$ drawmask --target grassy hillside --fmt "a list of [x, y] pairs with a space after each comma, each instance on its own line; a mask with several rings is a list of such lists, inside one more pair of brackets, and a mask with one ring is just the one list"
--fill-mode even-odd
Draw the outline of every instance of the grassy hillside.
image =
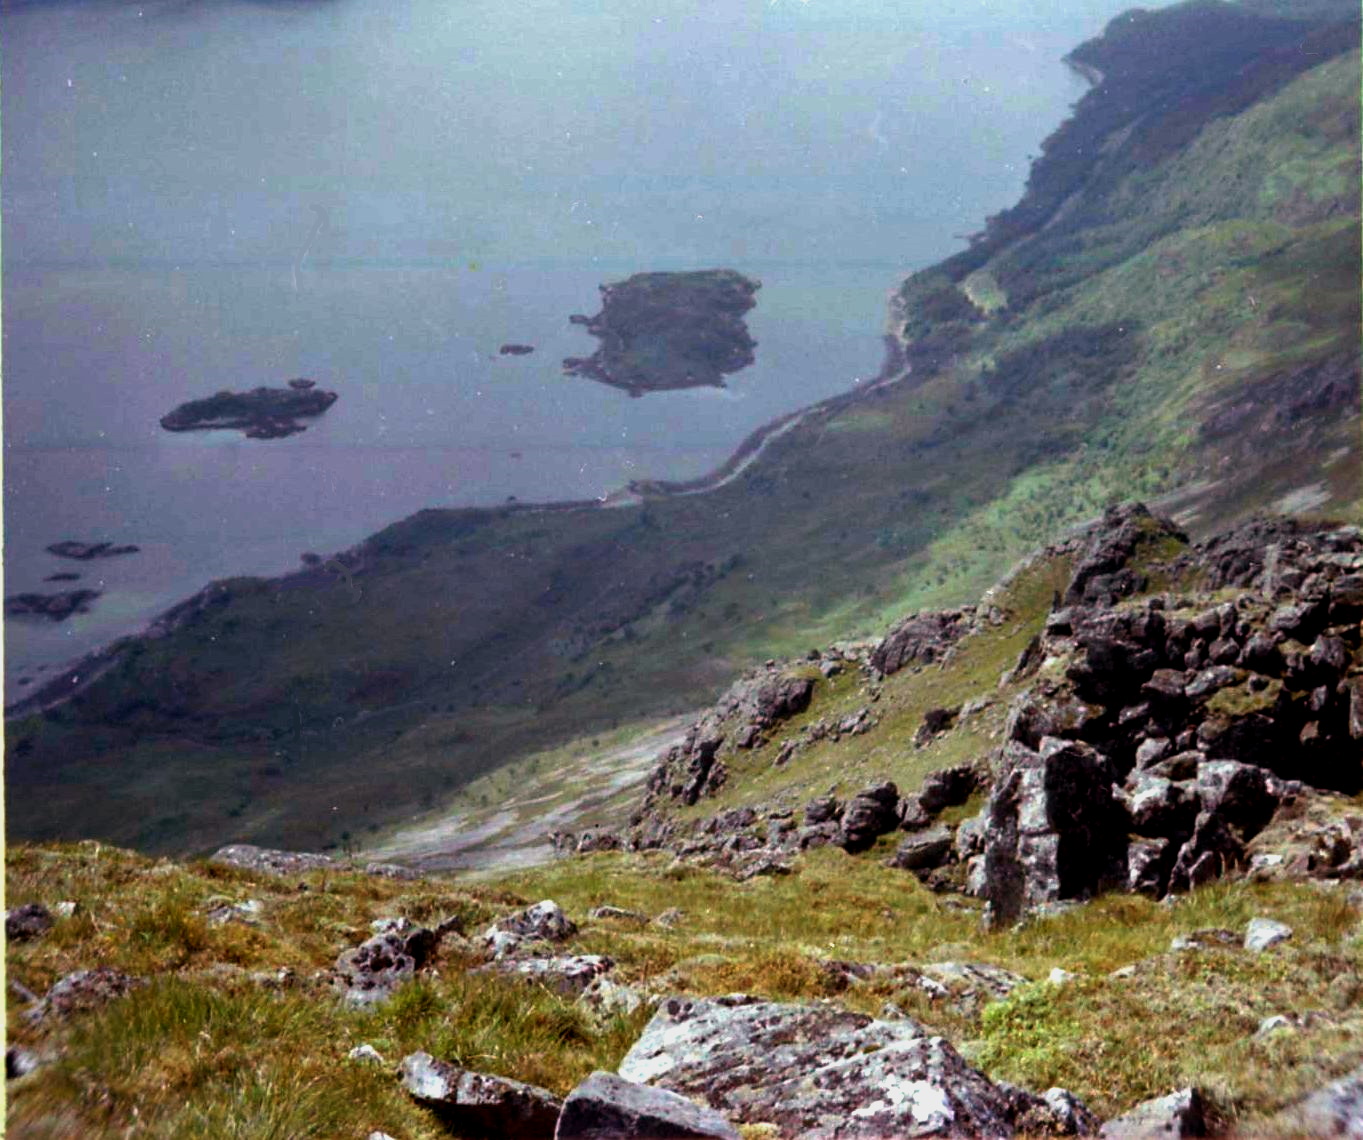
[[702, 495], [644, 489], [639, 501], [606, 508], [424, 511], [385, 530], [345, 556], [284, 579], [216, 583], [155, 637], [128, 641], [77, 697], [42, 712], [35, 701], [7, 726], [10, 836], [43, 839], [95, 835], [154, 851], [200, 850], [235, 837], [304, 848], [363, 842], [384, 824], [439, 805], [475, 778], [532, 752], [701, 704], [747, 663], [874, 630], [909, 608], [969, 600], [1025, 552], [1118, 496], [1162, 497], [1196, 533], [1266, 505], [1363, 518], [1359, 401], [1358, 25], [1313, 24], [1226, 5], [1196, 3], [1141, 16], [1141, 36], [1120, 21], [1074, 57], [1105, 75], [1048, 143], [1021, 204], [994, 221], [970, 250], [905, 282], [893, 309], [908, 368], [873, 388], [811, 408], [732, 482]]
[[[950, 1039], [989, 1074], [1038, 1089], [1062, 1083], [1104, 1116], [1188, 1082], [1202, 1085], [1223, 1117], [1249, 1123], [1347, 1070], [1359, 1060], [1357, 906], [1343, 895], [1297, 884], [1205, 888], [1170, 908], [1143, 898], [1110, 897], [1012, 932], [982, 934], [975, 912], [930, 893], [910, 876], [831, 849], [810, 853], [795, 876], [742, 883], [655, 857], [600, 855], [495, 880], [428, 879], [414, 884], [322, 871], [280, 879], [207, 864], [176, 864], [90, 843], [58, 847], [11, 846], [5, 855], [9, 904], [66, 900], [77, 908], [41, 939], [7, 946], [8, 978], [39, 994], [68, 971], [100, 964], [152, 979], [149, 986], [98, 1011], [32, 1026], [16, 1000], [9, 1006], [9, 1042], [51, 1060], [8, 1086], [8, 1128], [25, 1137], [336, 1137], [379, 1129], [416, 1140], [453, 1134], [405, 1095], [392, 1074], [400, 1057], [419, 1048], [472, 1068], [543, 1085], [562, 1095], [595, 1068], [615, 1069], [650, 1014], [604, 1015], [548, 989], [464, 972], [478, 960], [469, 941], [447, 938], [435, 966], [374, 1011], [346, 1009], [321, 973], [344, 950], [368, 937], [371, 920], [400, 914], [428, 924], [457, 915], [474, 934], [494, 918], [546, 896], [556, 899], [582, 928], [564, 952], [610, 954], [619, 982], [658, 993], [750, 992], [780, 999], [827, 998], [876, 1016], [888, 1000]], [[987, 994], [932, 1001], [919, 986], [890, 979], [851, 986], [823, 965], [831, 959], [922, 964], [951, 960], [1002, 966], [1027, 980], [1001, 1001]], [[1295, 937], [1275, 954], [1256, 955], [1229, 948], [1197, 953], [1170, 952], [1174, 935], [1207, 928], [1236, 928], [1263, 914], [1291, 924]], [[1315, 1011], [1296, 1028], [1255, 1037], [1261, 1019], [1294, 1009]], [[211, 908], [252, 900], [260, 905], [253, 923], [209, 921]], [[383, 1065], [356, 1064], [346, 1054], [362, 1042], [379, 1050]], [[589, 919], [589, 909], [608, 902], [644, 917]], [[1079, 975], [1063, 987], [1045, 980], [1055, 966]], [[683, 913], [671, 928], [648, 921], [671, 907]]]

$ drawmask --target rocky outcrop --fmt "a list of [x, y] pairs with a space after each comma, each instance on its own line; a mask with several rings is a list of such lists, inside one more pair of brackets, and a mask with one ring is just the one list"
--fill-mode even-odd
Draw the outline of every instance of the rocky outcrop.
[[944, 659], [953, 645], [974, 628], [975, 612], [973, 606], [961, 609], [916, 613], [898, 623], [882, 640], [871, 655], [871, 666], [885, 676], [915, 665], [929, 664]]
[[[1354, 792], [1363, 786], [1363, 768], [1352, 713], [1363, 664], [1363, 603], [1354, 584], [1363, 570], [1363, 535], [1355, 528], [1287, 526], [1267, 554], [1233, 534], [1174, 559], [1164, 571], [1193, 582], [1208, 574], [1223, 587], [1244, 588], [1233, 600], [1210, 601], [1204, 593], [1170, 594], [1123, 602], [1108, 573], [1128, 547], [1179, 537], [1157, 520], [1133, 510], [1112, 516], [1116, 537], [1094, 536], [1065, 597], [1069, 604], [1050, 613], [1042, 632], [1040, 658], [1055, 663], [1011, 708], [987, 819], [989, 841], [971, 880], [1000, 919], [1119, 884], [1159, 896], [1249, 868], [1252, 843], [1278, 813], [1319, 789]], [[1044, 754], [1069, 757], [1068, 772], [1085, 786], [1062, 808], [1039, 790], [1046, 782]], [[1335, 825], [1329, 853], [1312, 865], [1347, 874], [1358, 846]], [[1085, 835], [1101, 837], [1093, 858], [1070, 865], [1062, 852]], [[1248, 525], [1249, 535], [1262, 537], [1266, 523]]]
[[516, 1140], [551, 1140], [563, 1102], [547, 1090], [512, 1079], [474, 1072], [435, 1058], [423, 1051], [404, 1057], [399, 1072], [403, 1086], [418, 1103], [434, 1111], [443, 1124], [459, 1133]]
[[1055, 1133], [1064, 1133], [1065, 1125], [1043, 1098], [995, 1084], [971, 1066], [947, 1042], [908, 1019], [881, 1021], [826, 1005], [779, 1004], [739, 995], [705, 1000], [674, 998], [667, 1000], [620, 1064], [620, 1075], [628, 1080], [655, 1085], [703, 1101], [736, 1123], [773, 1125], [777, 1136], [850, 1140], [891, 1136], [1013, 1136], [1022, 1126], [1034, 1131], [1043, 1118]]
[[1085, 743], [1045, 737], [1038, 753], [1013, 740], [1004, 751], [1003, 766], [990, 800], [984, 853], [985, 897], [992, 922], [1012, 922], [1025, 911], [1064, 900], [1085, 898], [1125, 882], [1126, 844], [1125, 818], [1113, 793], [1112, 775], [1104, 757]]
[[555, 1140], [738, 1140], [739, 1133], [722, 1115], [668, 1090], [637, 1084], [610, 1073], [597, 1071], [577, 1086], [565, 1100], [555, 1133]]
[[663, 753], [648, 780], [645, 810], [659, 800], [673, 799], [689, 805], [723, 787], [728, 774], [725, 765], [718, 758], [722, 746], [754, 748], [769, 729], [808, 708], [815, 684], [814, 677], [773, 663], [748, 674], [735, 683], [703, 717], [689, 728], [682, 742]]
[[570, 996], [580, 996], [614, 967], [613, 959], [603, 955], [572, 955], [552, 958], [504, 958], [475, 969], [472, 973], [491, 974], [543, 986], [555, 992]]
[[1363, 1066], [1322, 1088], [1269, 1121], [1272, 1135], [1312, 1137], [1340, 1137], [1353, 1140], [1363, 1137]]
[[249, 844], [232, 844], [219, 849], [208, 858], [210, 862], [243, 870], [279, 876], [301, 874], [321, 870], [330, 870], [340, 872], [357, 872], [392, 879], [419, 879], [420, 873], [401, 865], [376, 861], [353, 862], [314, 852], [296, 852], [264, 848]]

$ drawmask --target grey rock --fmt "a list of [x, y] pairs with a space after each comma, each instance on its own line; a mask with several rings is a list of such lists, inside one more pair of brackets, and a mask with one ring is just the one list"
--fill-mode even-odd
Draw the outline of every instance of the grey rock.
[[887, 676], [911, 665], [926, 664], [942, 659], [954, 643], [971, 630], [971, 620], [962, 610], [917, 613], [902, 621], [882, 640], [870, 656], [872, 667]]
[[6, 1051], [6, 1080], [13, 1080], [26, 1076], [41, 1066], [42, 1061], [38, 1054], [21, 1046], [9, 1046]]
[[576, 996], [583, 994], [592, 983], [615, 967], [612, 959], [602, 955], [576, 955], [550, 958], [505, 958], [470, 971], [475, 974], [494, 974], [544, 986], [560, 994]]
[[404, 1088], [419, 1103], [434, 1110], [445, 1125], [460, 1131], [512, 1140], [551, 1140], [563, 1102], [546, 1090], [512, 1079], [473, 1072], [437, 1059], [423, 1051], [404, 1057], [398, 1071]]
[[146, 985], [146, 980], [109, 967], [96, 967], [65, 975], [52, 986], [37, 1006], [25, 1012], [25, 1019], [35, 1024], [52, 1016], [63, 1019], [77, 1013], [93, 1010]]
[[853, 853], [866, 850], [882, 835], [897, 829], [899, 825], [897, 810], [899, 795], [896, 785], [888, 781], [864, 790], [851, 798], [844, 809], [838, 845]]
[[554, 1135], [556, 1140], [738, 1140], [739, 1133], [724, 1117], [712, 1109], [698, 1105], [674, 1092], [635, 1083], [613, 1074], [597, 1071], [574, 1089], [565, 1100]]
[[402, 984], [411, 979], [428, 960], [436, 944], [434, 931], [424, 928], [394, 924], [393, 928], [372, 937], [359, 946], [344, 952], [337, 959], [335, 968], [345, 990], [344, 998], [347, 1003], [356, 1006], [372, 1005], [386, 1000]]
[[1128, 851], [1128, 873], [1126, 886], [1129, 891], [1150, 894], [1158, 897], [1163, 893], [1169, 870], [1171, 842], [1166, 838], [1141, 838], [1131, 842]]
[[812, 1140], [855, 1140], [896, 1136], [1013, 1136], [1015, 1105], [1002, 1089], [964, 1061], [944, 1038], [932, 1036], [911, 1020], [880, 1021], [831, 1006], [770, 1003], [739, 994], [713, 999], [668, 998], [621, 1063], [620, 1075], [628, 1080], [659, 1085], [686, 1096], [699, 1097], [737, 1123], [773, 1123], [779, 1136]]
[[1049, 1108], [1060, 1125], [1058, 1130], [1063, 1134], [1085, 1137], [1097, 1135], [1101, 1124], [1100, 1119], [1069, 1090], [1057, 1087], [1052, 1087], [1042, 1094], [1042, 1099]]
[[1270, 1123], [1277, 1126], [1275, 1134], [1323, 1137], [1339, 1137], [1345, 1140], [1363, 1140], [1363, 1066], [1312, 1094], [1298, 1104], [1286, 1110]]
[[318, 870], [347, 870], [346, 864], [327, 855], [308, 852], [295, 852], [263, 848], [248, 844], [233, 844], [221, 848], [210, 857], [210, 862], [246, 870], [278, 875], [300, 874]]
[[930, 870], [940, 865], [953, 850], [954, 836], [951, 830], [945, 827], [936, 827], [928, 830], [909, 834], [900, 844], [894, 855], [887, 861], [887, 865], [895, 868], [917, 872]]
[[514, 952], [525, 941], [540, 941], [555, 942], [562, 941], [576, 934], [577, 928], [554, 900], [544, 900], [521, 912], [498, 920], [487, 929], [483, 937], [485, 950], [494, 958], [504, 957]]
[[607, 974], [601, 974], [591, 980], [578, 999], [581, 1004], [603, 1016], [629, 1015], [646, 1005], [657, 1004], [659, 999], [635, 988], [615, 982]]
[[1175, 936], [1171, 941], [1170, 947], [1171, 951], [1196, 951], [1219, 947], [1227, 948], [1241, 945], [1241, 939], [1235, 932], [1222, 928], [1207, 928]]
[[1045, 904], [1089, 897], [1102, 889], [1124, 885], [1127, 875], [1127, 828], [1124, 810], [1114, 797], [1107, 758], [1086, 744], [1046, 737], [1038, 753], [1013, 740], [1004, 747], [1002, 770], [991, 795], [985, 854], [985, 894], [992, 924], [1010, 922]]
[[1281, 922], [1265, 917], [1256, 917], [1247, 924], [1243, 943], [1244, 949], [1260, 952], [1289, 939], [1293, 936], [1292, 928]]
[[248, 925], [257, 925], [263, 913], [263, 904], [254, 898], [237, 902], [224, 902], [211, 907], [205, 915], [210, 925], [222, 925], [233, 921]]
[[7, 911], [5, 921], [5, 936], [8, 941], [24, 941], [40, 937], [48, 932], [54, 924], [54, 918], [46, 906], [35, 901]]
[[1098, 1133], [1102, 1140], [1163, 1140], [1167, 1138], [1200, 1137], [1207, 1135], [1205, 1107], [1201, 1093], [1196, 1088], [1185, 1088], [1166, 1096], [1141, 1103], [1129, 1112], [1106, 1122]]
[[364, 1064], [371, 1064], [384, 1065], [384, 1058], [371, 1044], [363, 1043], [349, 1050], [346, 1058], [353, 1062]]
[[1125, 790], [1118, 794], [1129, 815], [1131, 830], [1139, 835], [1157, 837], [1185, 837], [1191, 834], [1198, 811], [1199, 803], [1193, 790], [1184, 783], [1174, 782], [1138, 768], [1131, 773]]
[[1263, 1038], [1282, 1030], [1290, 1030], [1294, 1028], [1293, 1023], [1289, 1017], [1280, 1014], [1270, 1016], [1261, 1020], [1254, 1035], [1257, 1038]]
[[604, 920], [604, 919], [625, 921], [642, 925], [648, 923], [649, 919], [646, 914], [611, 905], [603, 905], [595, 908], [590, 912], [590, 917], [594, 920]]
[[934, 814], [949, 806], [955, 806], [966, 802], [979, 784], [979, 775], [971, 765], [959, 765], [951, 768], [935, 770], [925, 777], [918, 793], [919, 801], [927, 812]]

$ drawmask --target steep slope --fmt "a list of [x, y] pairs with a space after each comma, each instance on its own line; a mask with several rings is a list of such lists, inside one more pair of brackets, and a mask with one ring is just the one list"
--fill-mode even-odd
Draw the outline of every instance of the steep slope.
[[870, 629], [908, 608], [967, 601], [1036, 543], [1123, 495], [1161, 496], [1195, 534], [1269, 504], [1360, 517], [1357, 24], [1313, 23], [1221, 4], [1196, 3], [1120, 19], [1073, 57], [1100, 81], [1046, 146], [1021, 204], [994, 221], [968, 251], [910, 279], [894, 300], [892, 356], [880, 381], [791, 417], [733, 478], [703, 493], [648, 483], [607, 506], [421, 512], [317, 567], [282, 579], [219, 582], [171, 614], [154, 636], [131, 639], [11, 709], [7, 771], [12, 836], [98, 835], [154, 850], [202, 849], [237, 836], [311, 847], [360, 841], [374, 828], [437, 804], [478, 775], [537, 749], [700, 705], [748, 663]]

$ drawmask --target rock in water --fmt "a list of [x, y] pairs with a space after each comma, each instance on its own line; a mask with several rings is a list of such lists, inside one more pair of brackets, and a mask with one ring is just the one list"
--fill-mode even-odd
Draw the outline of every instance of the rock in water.
[[470, 1071], [437, 1059], [423, 1051], [405, 1057], [398, 1070], [404, 1087], [417, 1102], [435, 1111], [445, 1124], [462, 1133], [519, 1140], [551, 1140], [563, 1103], [547, 1090], [515, 1080]]
[[555, 1140], [738, 1140], [739, 1133], [724, 1117], [673, 1092], [634, 1083], [613, 1074], [597, 1071], [575, 1088], [565, 1101], [555, 1134]]
[[292, 381], [289, 387], [278, 389], [259, 387], [241, 394], [223, 390], [213, 396], [179, 405], [159, 421], [162, 429], [173, 432], [204, 430], [240, 430], [247, 438], [270, 439], [284, 437], [307, 430], [299, 419], [316, 417], [325, 412], [338, 398], [336, 393], [316, 388], [309, 382], [305, 388]]
[[1057, 1132], [1065, 1127], [1041, 1098], [999, 1087], [967, 1063], [944, 1038], [933, 1036], [910, 1019], [882, 1021], [831, 1006], [773, 1003], [739, 994], [713, 999], [668, 998], [619, 1066], [625, 1080], [654, 1084], [689, 1097], [700, 1098], [735, 1122], [773, 1124], [781, 1137], [809, 1140], [878, 1140], [890, 1136], [1014, 1136], [1023, 1112], [1031, 1128], [1040, 1113]]
[[758, 284], [729, 269], [689, 272], [666, 272], [638, 274], [618, 283], [601, 286], [602, 310], [596, 317], [574, 316], [570, 318], [602, 342], [590, 358], [568, 358], [563, 361], [565, 374], [584, 376], [641, 397], [646, 392], [709, 386], [725, 387], [722, 377], [752, 364], [755, 346], [742, 316], [754, 306]]

